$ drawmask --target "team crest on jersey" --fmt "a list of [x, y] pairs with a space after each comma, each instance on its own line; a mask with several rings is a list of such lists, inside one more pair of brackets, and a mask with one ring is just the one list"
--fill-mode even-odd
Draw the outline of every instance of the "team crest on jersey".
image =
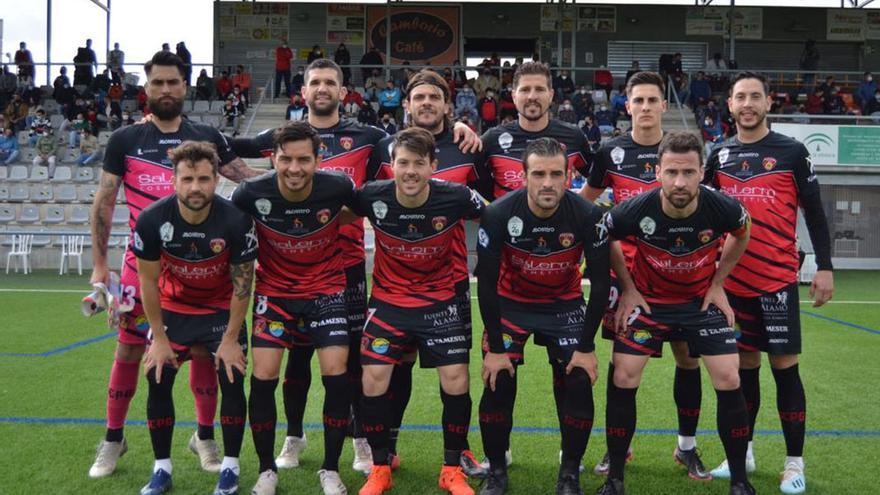
[[677, 237], [675, 241], [674, 242], [674, 246], [679, 249], [684, 248], [685, 243], [683, 239], [681, 237]]
[[447, 224], [447, 217], [443, 216], [437, 216], [432, 219], [432, 224], [435, 230], [440, 231], [444, 229]]
[[300, 219], [295, 217], [293, 220], [293, 226], [298, 229], [303, 228], [303, 223]]
[[718, 156], [719, 163], [722, 167], [729, 157], [729, 153], [730, 153], [728, 148], [724, 147], [719, 151]]
[[419, 233], [417, 228], [416, 225], [411, 223], [407, 227], [407, 232], [411, 234]]
[[765, 157], [762, 162], [762, 164], [765, 170], [770, 171], [774, 169], [777, 163], [777, 159], [770, 157]]
[[639, 223], [639, 226], [643, 233], [647, 235], [651, 235], [655, 233], [656, 227], [656, 222], [650, 217], [643, 217]]
[[621, 165], [625, 157], [625, 150], [620, 147], [616, 147], [611, 150], [610, 155], [612, 162], [616, 165]]
[[173, 238], [174, 233], [174, 229], [173, 225], [169, 222], [165, 222], [160, 228], [160, 239], [164, 242], [170, 242]]
[[216, 254], [222, 252], [226, 245], [226, 241], [221, 238], [215, 238], [210, 241], [210, 247], [212, 251]]
[[521, 235], [523, 230], [523, 223], [522, 219], [517, 216], [512, 216], [509, 220], [507, 224], [507, 229], [509, 234], [514, 237], [517, 237]]
[[331, 154], [328, 149], [328, 148], [324, 142], [322, 141], [320, 144], [319, 148], [319, 152], [318, 154], [323, 158], [327, 158], [331, 156]]
[[546, 249], [547, 247], [547, 242], [543, 236], [542, 236], [537, 239], [536, 243], [538, 248], [542, 249]]
[[318, 220], [321, 224], [326, 224], [330, 219], [331, 213], [329, 209], [323, 209], [319, 211], [318, 211], [316, 215]]
[[574, 233], [559, 233], [559, 241], [561, 245], [565, 248], [569, 247], [573, 244], [574, 238]]
[[644, 164], [644, 169], [640, 177], [642, 179], [651, 179], [655, 178], [655, 168], [653, 164], [649, 162]]
[[344, 136], [339, 138], [339, 142], [341, 147], [347, 151], [350, 150], [353, 146], [353, 138], [352, 138], [348, 136]]
[[489, 244], [489, 237], [486, 231], [481, 227], [478, 231], [478, 241], [480, 245], [484, 248], [487, 248]]
[[705, 229], [707, 230], [700, 231], [698, 234], [698, 238], [700, 242], [704, 244], [709, 242], [712, 238], [714, 231], [711, 229]]
[[254, 205], [258, 212], [262, 215], [267, 215], [271, 212], [272, 206], [271, 201], [264, 198], [262, 198], [255, 201]]
[[501, 148], [506, 151], [511, 147], [513, 142], [513, 138], [511, 134], [507, 132], [505, 132], [500, 135], [498, 139], [498, 143]]
[[372, 205], [373, 211], [376, 218], [381, 220], [385, 218], [388, 212], [388, 208], [387, 204], [382, 201], [375, 201]]

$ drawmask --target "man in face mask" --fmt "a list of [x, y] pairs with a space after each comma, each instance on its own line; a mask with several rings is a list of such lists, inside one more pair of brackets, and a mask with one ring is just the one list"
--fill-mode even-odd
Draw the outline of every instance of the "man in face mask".
[[299, 94], [304, 84], [304, 66], [298, 66], [296, 72], [293, 76], [291, 82], [291, 94]]
[[866, 110], [869, 102], [873, 99], [875, 93], [878, 88], [877, 82], [873, 80], [873, 75], [869, 72], [865, 72], [863, 81], [859, 85], [856, 92], [856, 96], [860, 105], [863, 114], [867, 114]]

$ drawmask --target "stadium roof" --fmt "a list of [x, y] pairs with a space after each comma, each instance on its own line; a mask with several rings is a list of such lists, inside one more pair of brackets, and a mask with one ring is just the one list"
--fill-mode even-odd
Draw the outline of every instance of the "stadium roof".
[[[732, 2], [739, 7], [752, 7], [756, 6], [771, 7], [803, 7], [826, 8], [855, 8], [876, 9], [880, 8], [880, 1], [870, 0], [733, 0], [594, 0], [564, 0], [564, 3], [585, 5], [598, 4], [623, 5], [636, 5], [640, 4], [657, 5], [725, 6], [730, 6]], [[426, 2], [437, 3], [437, 0], [368, 0], [358, 0], [342, 2], [331, 0], [311, 0], [312, 3], [339, 3], [362, 4], [409, 3], [419, 3]], [[441, 0], [441, 3], [533, 3], [537, 4], [554, 3], [561, 3], [560, 0], [547, 1], [525, 0], [471, 0], [445, 1]], [[289, 0], [258, 0], [262, 2], [289, 3]], [[242, 0], [219, 0], [240, 2]]]

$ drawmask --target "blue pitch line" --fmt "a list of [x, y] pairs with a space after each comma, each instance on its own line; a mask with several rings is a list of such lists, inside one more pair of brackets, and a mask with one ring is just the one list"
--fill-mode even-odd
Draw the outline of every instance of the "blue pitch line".
[[67, 352], [74, 349], [85, 346], [105, 340], [117, 335], [117, 332], [109, 332], [109, 333], [63, 346], [40, 353], [12, 353], [6, 352], [0, 353], [0, 357], [48, 357]]
[[[95, 418], [60, 418], [38, 417], [0, 417], [0, 423], [42, 425], [104, 425], [106, 420]], [[806, 436], [829, 437], [880, 437], [880, 431], [860, 430], [808, 430]], [[531, 434], [557, 434], [559, 431], [558, 427], [515, 427], [512, 432]], [[441, 431], [440, 425], [417, 424], [409, 425], [405, 424], [400, 429], [410, 431]], [[637, 434], [656, 435], [674, 435], [678, 434], [678, 429], [638, 429]], [[782, 436], [782, 430], [757, 430], [756, 434]], [[194, 428], [198, 426], [195, 421], [176, 421], [176, 426]], [[307, 423], [302, 426], [308, 430], [323, 430], [323, 424], [313, 423]], [[126, 420], [126, 426], [146, 426], [146, 420]], [[698, 430], [699, 435], [717, 435], [717, 430]], [[276, 430], [286, 430], [286, 423], [277, 423]], [[592, 431], [599, 434], [604, 433], [604, 428], [596, 427]], [[479, 431], [479, 426], [471, 426], [470, 430]]]
[[802, 310], [801, 313], [816, 318], [828, 321], [853, 328], [877, 335], [880, 335], [880, 331], [863, 326], [852, 323], [842, 320]]

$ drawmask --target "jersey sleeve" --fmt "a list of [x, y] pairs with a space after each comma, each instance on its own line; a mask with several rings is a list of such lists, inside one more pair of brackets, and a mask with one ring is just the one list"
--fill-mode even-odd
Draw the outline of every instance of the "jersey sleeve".
[[503, 232], [500, 225], [501, 221], [493, 208], [488, 208], [483, 214], [478, 232], [478, 241], [477, 245], [478, 261], [476, 271], [478, 282], [478, 299], [481, 315], [487, 335], [489, 350], [494, 353], [504, 352], [504, 345], [501, 327], [500, 300], [497, 291], [497, 286], [500, 275], [501, 258], [503, 242]]
[[607, 176], [608, 162], [607, 164], [608, 154], [604, 149], [600, 149], [594, 156], [592, 166], [589, 171], [587, 183], [590, 187], [597, 188], [606, 188], [608, 185], [606, 174]]
[[354, 191], [350, 208], [357, 216], [364, 217], [368, 217], [372, 220], [370, 215], [371, 211], [370, 199], [372, 187], [368, 184]]
[[367, 165], [366, 177], [366, 181], [370, 181], [378, 179], [378, 175], [385, 157], [387, 147], [384, 138], [374, 146]]
[[220, 167], [230, 163], [238, 157], [232, 150], [228, 141], [224, 135], [215, 129], [211, 128], [209, 136], [211, 142], [216, 146], [219, 159]]
[[726, 195], [712, 191], [717, 204], [715, 210], [716, 220], [722, 231], [727, 232], [738, 233], [749, 228], [751, 220], [747, 209], [736, 199]]
[[160, 242], [157, 222], [153, 218], [154, 216], [148, 211], [138, 217], [133, 238], [132, 251], [137, 258], [149, 261], [158, 261], [160, 257], [161, 244]]
[[122, 177], [125, 173], [125, 166], [124, 161], [126, 149], [125, 141], [125, 137], [130, 131], [114, 132], [108, 141], [104, 155], [103, 164], [103, 171]]
[[256, 259], [258, 252], [258, 240], [253, 219], [242, 212], [236, 216], [237, 218], [230, 233], [231, 244], [230, 249], [230, 264], [236, 264], [245, 263]]
[[590, 172], [592, 163], [594, 160], [594, 154], [585, 135], [579, 129], [575, 129], [574, 137], [580, 157], [576, 170], [583, 176], [587, 176]]
[[462, 186], [461, 194], [462, 218], [469, 219], [475, 219], [480, 218], [485, 209], [486, 203], [485, 199], [476, 191], [470, 188]]
[[819, 183], [808, 150], [801, 144], [798, 156], [794, 165], [794, 172], [800, 206], [802, 207], [805, 221], [815, 255], [818, 270], [832, 270], [830, 229], [822, 204]]
[[818, 177], [815, 171], [809, 152], [805, 146], [799, 144], [798, 149], [793, 166], [794, 175], [799, 197], [802, 198], [819, 193], [819, 186]]
[[610, 278], [610, 255], [608, 230], [605, 224], [605, 217], [598, 208], [593, 208], [587, 218], [587, 226], [592, 226], [592, 231], [584, 245], [584, 252], [586, 264], [586, 274], [590, 281], [590, 289], [584, 324], [583, 333], [578, 346], [580, 352], [593, 352], [595, 348], [594, 339], [598, 328], [606, 312], [611, 283]]
[[232, 203], [243, 212], [250, 213], [250, 205], [248, 200], [249, 194], [249, 189], [250, 185], [247, 181], [243, 181], [233, 191], [231, 198]]
[[623, 239], [631, 235], [635, 235], [638, 220], [633, 218], [634, 213], [631, 207], [633, 203], [631, 200], [620, 204], [614, 207], [604, 215], [603, 220], [607, 234], [614, 239]]
[[719, 151], [722, 147], [718, 146], [715, 146], [710, 153], [707, 158], [704, 169], [704, 178], [703, 176], [702, 184], [710, 187], [717, 188], [718, 186], [716, 178], [716, 174], [720, 167], [718, 155]]
[[234, 154], [243, 158], [261, 158], [266, 156], [272, 152], [274, 140], [273, 136], [275, 129], [266, 129], [255, 136], [250, 138], [235, 138], [230, 142], [230, 146]]

